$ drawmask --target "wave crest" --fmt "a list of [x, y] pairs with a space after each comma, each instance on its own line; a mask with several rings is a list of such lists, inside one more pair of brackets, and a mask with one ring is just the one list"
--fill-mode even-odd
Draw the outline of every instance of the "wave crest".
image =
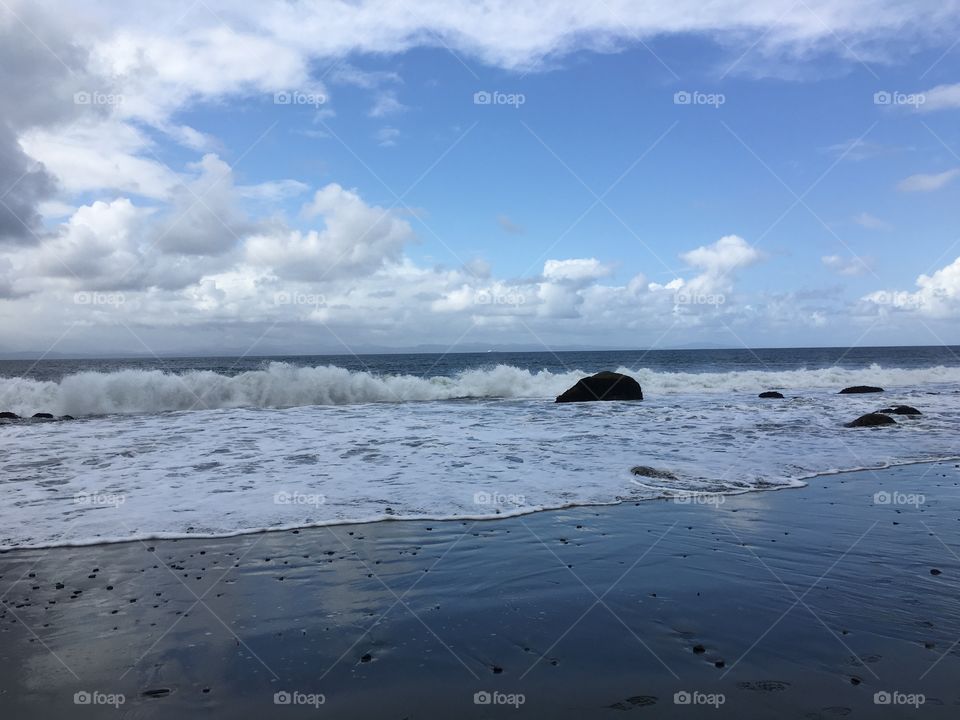
[[[508, 365], [465, 370], [453, 376], [380, 375], [328, 365], [311, 367], [273, 361], [262, 369], [229, 375], [204, 370], [175, 374], [154, 370], [129, 369], [112, 372], [85, 372], [66, 376], [58, 382], [18, 378], [0, 378], [0, 409], [27, 415], [43, 411], [77, 416], [148, 413], [242, 407], [275, 408], [321, 405], [442, 400], [461, 398], [552, 398], [589, 373], [578, 370], [557, 373], [546, 370], [533, 371]], [[960, 368], [942, 366], [912, 369], [872, 367], [853, 369], [835, 367], [810, 370], [758, 370], [692, 373], [618, 367], [618, 371], [634, 376], [648, 395], [729, 392], [757, 392], [768, 389], [836, 389], [855, 384], [879, 384], [889, 388], [912, 388], [933, 384], [960, 384]]]

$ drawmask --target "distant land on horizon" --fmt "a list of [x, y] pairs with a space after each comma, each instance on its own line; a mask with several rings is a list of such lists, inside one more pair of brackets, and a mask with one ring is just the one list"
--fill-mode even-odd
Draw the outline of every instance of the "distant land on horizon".
[[[601, 348], [589, 346], [566, 346], [549, 348], [531, 345], [514, 345], [492, 346], [481, 344], [462, 345], [451, 348], [440, 345], [423, 345], [395, 348], [380, 346], [360, 346], [353, 353], [339, 350], [287, 353], [275, 350], [255, 354], [237, 350], [216, 352], [190, 351], [175, 351], [159, 353], [142, 353], [115, 351], [100, 353], [25, 351], [11, 352], [0, 352], [0, 361], [89, 360], [136, 359], [211, 358], [239, 358], [348, 357], [358, 355], [459, 354], [494, 353], [498, 354], [517, 353], [613, 352], [641, 352], [735, 350], [744, 351], [778, 349], [849, 349], [850, 346], [796, 346], [756, 347], [749, 348], [707, 343], [694, 343], [674, 346], [646, 348]], [[893, 345], [889, 346], [855, 346], [864, 348], [909, 347], [943, 347], [939, 345]]]

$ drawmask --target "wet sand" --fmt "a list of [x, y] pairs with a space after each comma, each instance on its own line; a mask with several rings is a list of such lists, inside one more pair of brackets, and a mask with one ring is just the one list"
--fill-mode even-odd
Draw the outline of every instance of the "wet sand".
[[[721, 718], [957, 717], [960, 705], [960, 469], [952, 462], [822, 477], [805, 488], [727, 497], [722, 504], [660, 501], [549, 512], [494, 521], [396, 522], [287, 531], [215, 540], [162, 540], [76, 548], [12, 551], [0, 554], [0, 718], [170, 717], [279, 718], [707, 717]], [[875, 693], [890, 693], [891, 704], [876, 704]]]

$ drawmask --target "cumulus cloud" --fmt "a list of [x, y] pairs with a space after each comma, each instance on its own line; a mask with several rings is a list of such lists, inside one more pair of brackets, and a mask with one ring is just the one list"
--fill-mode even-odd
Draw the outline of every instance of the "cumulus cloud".
[[19, 146], [14, 133], [0, 121], [0, 244], [6, 241], [21, 242], [34, 242], [40, 223], [39, 203], [53, 194], [56, 182], [43, 165], [28, 157]]
[[576, 281], [595, 280], [610, 275], [612, 271], [611, 267], [602, 263], [595, 258], [579, 258], [563, 260], [546, 260], [542, 275], [549, 280], [556, 281]]
[[187, 255], [220, 255], [240, 244], [242, 236], [250, 232], [254, 226], [238, 206], [231, 167], [214, 154], [208, 154], [188, 168], [196, 174], [190, 179], [181, 182], [173, 189], [168, 210], [161, 217], [154, 244], [165, 253]]
[[[17, 9], [22, 13], [17, 17], [6, 7], [0, 9], [0, 95], [3, 99], [3, 108], [0, 114], [0, 243], [34, 243], [40, 224], [39, 204], [53, 196], [56, 186], [55, 175], [35, 158], [28, 157], [20, 143], [20, 134], [32, 127], [48, 127], [68, 120], [76, 111], [72, 96], [84, 86], [86, 53], [72, 45], [68, 34], [55, 23], [46, 21], [37, 7], [28, 6]], [[24, 30], [23, 23], [35, 24], [38, 29], [30, 33]]]
[[960, 310], [960, 256], [953, 262], [930, 275], [922, 274], [916, 280], [917, 289], [913, 291], [899, 290], [886, 290], [873, 292], [863, 297], [864, 301], [882, 309], [914, 312], [933, 318], [955, 318]]
[[748, 243], [743, 238], [736, 235], [729, 235], [721, 238], [711, 245], [700, 247], [680, 255], [681, 259], [689, 265], [702, 272], [684, 284], [685, 290], [697, 294], [712, 294], [728, 292], [732, 289], [735, 274], [738, 270], [759, 262], [763, 257], [762, 253]]
[[[236, 200], [250, 189], [234, 187], [229, 166], [212, 154], [193, 166], [196, 175], [166, 209], [138, 205], [129, 198], [93, 202], [76, 209], [59, 227], [45, 235], [39, 244], [1, 258], [6, 269], [16, 271], [18, 294], [60, 290], [197, 291], [237, 280], [269, 282], [355, 279], [375, 272], [387, 262], [399, 262], [404, 245], [415, 238], [409, 224], [390, 210], [366, 204], [357, 193], [332, 184], [318, 190], [303, 209], [302, 219], [325, 226], [321, 230], [295, 230], [279, 217], [267, 223], [252, 223], [236, 209]], [[204, 291], [206, 308], [216, 296]], [[9, 295], [13, 284], [4, 284], [5, 293]], [[259, 189], [269, 195], [275, 191]]]
[[299, 280], [313, 280], [372, 272], [388, 260], [397, 260], [404, 246], [413, 240], [413, 232], [408, 222], [389, 210], [366, 204], [355, 190], [347, 190], [334, 182], [316, 192], [312, 200], [303, 207], [303, 216], [309, 219], [322, 218], [325, 229], [305, 232], [297, 230], [255, 234], [245, 242], [245, 259], [248, 264], [271, 267], [278, 277]]
[[[422, 341], [477, 326], [529, 337], [527, 326], [565, 341], [606, 332], [655, 328], [678, 321], [668, 315], [672, 296], [680, 287], [699, 292], [730, 292], [740, 270], [761, 260], [760, 253], [736, 235], [682, 254], [691, 271], [660, 285], [638, 274], [621, 284], [612, 267], [594, 258], [550, 258], [537, 277], [502, 280], [480, 259], [454, 269], [418, 264], [404, 250], [416, 239], [409, 223], [392, 211], [364, 201], [359, 192], [332, 182], [319, 189], [292, 223], [278, 209], [266, 220], [250, 218], [251, 203], [288, 203], [308, 189], [292, 178], [242, 185], [221, 156], [220, 140], [184, 123], [187, 111], [205, 103], [272, 102], [275, 93], [295, 91], [327, 96], [327, 86], [353, 85], [370, 93], [375, 118], [402, 111], [397, 72], [370, 72], [341, 61], [322, 81], [315, 70], [352, 57], [397, 53], [422, 45], [453, 49], [465, 62], [529, 71], [549, 67], [581, 49], [615, 52], [641, 39], [688, 33], [714, 38], [736, 58], [751, 47], [751, 58], [794, 61], [824, 54], [877, 58], [866, 46], [907, 36], [913, 46], [933, 46], [956, 35], [958, 17], [949, 4], [923, 0], [908, 7], [895, 0], [863, 0], [798, 7], [789, 0], [721, 0], [708, 6], [694, 0], [660, 3], [614, 0], [585, 8], [572, 3], [523, 0], [489, 6], [463, 0], [426, 0], [418, 4], [336, 1], [241, 4], [227, 1], [122, 4], [106, 0], [73, 4], [48, 0], [7, 0], [0, 10], [0, 91], [5, 99], [0, 132], [0, 232], [0, 294], [0, 323], [26, 342], [80, 319], [95, 343], [106, 308], [77, 307], [68, 300], [77, 289], [121, 290], [128, 301], [109, 311], [141, 328], [169, 327], [168, 342], [184, 342], [191, 328], [247, 327], [255, 340], [261, 323], [310, 338], [320, 323], [385, 344]], [[728, 302], [723, 310], [747, 319], [754, 310]], [[159, 138], [176, 141], [179, 155], [159, 152]], [[944, 285], [943, 270], [928, 279], [917, 292]], [[815, 308], [796, 317], [823, 318], [825, 312]], [[277, 303], [278, 292], [306, 301]], [[443, 325], [429, 322], [431, 311], [443, 312]], [[695, 328], [701, 319], [692, 315], [679, 320]], [[938, 96], [945, 107], [952, 95], [945, 89]], [[48, 228], [40, 226], [42, 207], [47, 212]]]
[[897, 187], [901, 192], [930, 192], [938, 190], [949, 184], [952, 180], [960, 174], [960, 168], [955, 168], [940, 173], [932, 174], [918, 174], [912, 175], [902, 180]]
[[[50, 196], [53, 176], [71, 193], [106, 190], [163, 200], [178, 185], [176, 176], [155, 157], [152, 144], [136, 122], [161, 131], [185, 147], [206, 153], [215, 149], [216, 139], [171, 118], [193, 103], [240, 97], [269, 100], [274, 93], [296, 91], [326, 95], [326, 86], [310, 72], [316, 61], [375, 53], [398, 53], [420, 45], [450, 48], [460, 55], [505, 68], [533, 68], [580, 49], [612, 51], [638, 39], [688, 32], [703, 34], [753, 47], [753, 54], [800, 57], [818, 51], [846, 53], [860, 40], [888, 40], [909, 31], [912, 40], [934, 43], [958, 23], [949, 8], [934, 2], [914, 3], [908, 10], [893, 0], [818, 4], [814, 14], [785, 0], [724, 0], [705, 9], [693, 0], [641, 6], [634, 0], [617, 0], [584, 9], [562, 2], [544, 3], [526, 0], [500, 5], [493, 11], [464, 0], [433, 0], [413, 6], [333, 0], [317, 3], [264, 2], [254, 8], [218, 0], [202, 5], [149, 2], [132, 7], [103, 0], [93, 0], [82, 7], [52, 0], [10, 0], [0, 12], [0, 82], [8, 128], [0, 154], [9, 185], [22, 176], [0, 228], [9, 235], [37, 223], [36, 204]], [[401, 81], [396, 72], [367, 71], [341, 61], [330, 74], [330, 82], [351, 84], [374, 92], [374, 117], [404, 110], [395, 86]], [[44, 165], [27, 165], [13, 142], [20, 139], [27, 154]], [[78, 93], [115, 100], [77, 104]], [[759, 44], [746, 36], [751, 27], [761, 34]]]
[[88, 288], [95, 289], [110, 287], [135, 273], [140, 276], [143, 269], [137, 267], [141, 259], [137, 243], [149, 212], [135, 207], [129, 199], [122, 198], [110, 202], [96, 201], [90, 205], [80, 207], [61, 227], [59, 233], [44, 243], [34, 255], [30, 274], [48, 277], [75, 279]]

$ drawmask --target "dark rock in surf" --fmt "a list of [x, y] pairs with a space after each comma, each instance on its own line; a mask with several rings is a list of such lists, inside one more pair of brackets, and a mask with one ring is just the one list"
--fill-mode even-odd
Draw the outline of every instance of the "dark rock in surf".
[[59, 417], [59, 420], [72, 420], [76, 419], [72, 416], [68, 415], [64, 415]]
[[39, 419], [52, 419], [55, 417], [50, 413], [41, 412], [33, 414], [32, 418]]
[[767, 391], [760, 393], [758, 397], [764, 399], [784, 399], [784, 395], [782, 393], [775, 391]]
[[615, 372], [603, 371], [592, 376], [581, 379], [572, 387], [556, 398], [556, 403], [626, 400], [643, 400], [642, 388], [637, 381], [631, 377]]
[[902, 405], [892, 408], [886, 408], [876, 412], [884, 414], [909, 415], [916, 416], [923, 414], [918, 410], [910, 406]]
[[4, 412], [0, 412], [0, 419], [20, 419], [20, 416], [15, 413], [7, 411], [2, 411]]
[[870, 413], [860, 417], [849, 423], [845, 424], [845, 427], [872, 427], [886, 425], [895, 425], [897, 422], [887, 415], [878, 413]]
[[838, 394], [854, 394], [875, 393], [884, 392], [883, 388], [872, 386], [853, 386], [842, 389]]
[[669, 479], [674, 480], [678, 479], [673, 473], [646, 466], [636, 466], [631, 469], [631, 473], [634, 475], [659, 479]]

